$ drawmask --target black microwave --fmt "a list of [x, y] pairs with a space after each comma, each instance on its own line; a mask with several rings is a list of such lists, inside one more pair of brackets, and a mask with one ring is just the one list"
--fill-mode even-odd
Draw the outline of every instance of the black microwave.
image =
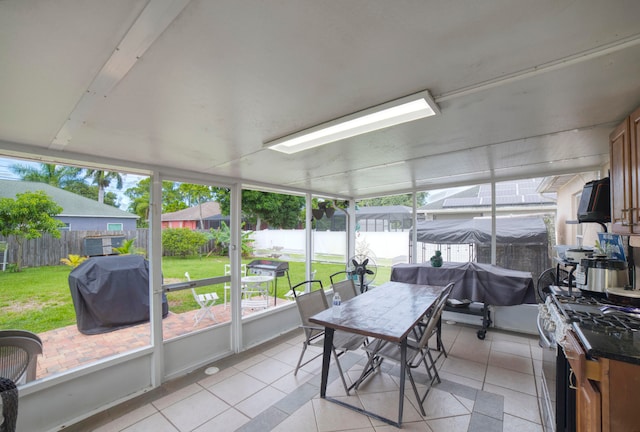
[[579, 204], [577, 217], [579, 222], [589, 222], [606, 223], [611, 221], [610, 185], [610, 179], [607, 177], [603, 179], [591, 181], [585, 184], [582, 193]]

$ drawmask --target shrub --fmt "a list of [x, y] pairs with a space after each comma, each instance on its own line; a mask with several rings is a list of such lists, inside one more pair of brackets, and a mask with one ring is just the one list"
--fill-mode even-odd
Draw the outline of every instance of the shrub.
[[172, 254], [180, 256], [185, 256], [196, 255], [201, 247], [208, 241], [206, 234], [201, 232], [191, 230], [187, 228], [169, 228], [162, 231], [162, 242], [164, 250]]
[[73, 254], [69, 254], [67, 258], [62, 258], [61, 261], [64, 264], [73, 268], [75, 268], [87, 259], [87, 257]]

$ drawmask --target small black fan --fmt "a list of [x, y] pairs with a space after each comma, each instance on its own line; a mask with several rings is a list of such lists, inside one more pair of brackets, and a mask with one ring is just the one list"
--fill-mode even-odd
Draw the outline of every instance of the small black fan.
[[347, 273], [352, 277], [356, 278], [359, 284], [360, 292], [362, 293], [368, 290], [369, 284], [374, 280], [377, 273], [377, 267], [375, 262], [372, 258], [360, 255], [356, 255], [349, 260]]

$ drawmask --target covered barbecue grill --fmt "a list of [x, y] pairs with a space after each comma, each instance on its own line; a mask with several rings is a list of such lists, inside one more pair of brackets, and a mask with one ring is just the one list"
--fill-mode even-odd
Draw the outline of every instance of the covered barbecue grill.
[[[82, 333], [90, 335], [108, 332], [149, 321], [149, 272], [148, 261], [141, 256], [135, 255], [124, 255], [120, 256], [103, 256], [90, 258], [74, 269], [70, 274], [68, 280], [76, 314], [78, 330]], [[166, 297], [163, 293], [162, 311], [165, 318], [168, 313], [168, 305]]]

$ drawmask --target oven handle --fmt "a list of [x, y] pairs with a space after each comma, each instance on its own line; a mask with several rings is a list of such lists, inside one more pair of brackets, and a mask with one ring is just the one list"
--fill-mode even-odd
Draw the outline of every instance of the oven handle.
[[536, 322], [540, 338], [540, 345], [544, 348], [551, 348], [555, 345], [554, 344], [546, 335], [544, 330], [543, 329], [540, 315], [538, 314]]

